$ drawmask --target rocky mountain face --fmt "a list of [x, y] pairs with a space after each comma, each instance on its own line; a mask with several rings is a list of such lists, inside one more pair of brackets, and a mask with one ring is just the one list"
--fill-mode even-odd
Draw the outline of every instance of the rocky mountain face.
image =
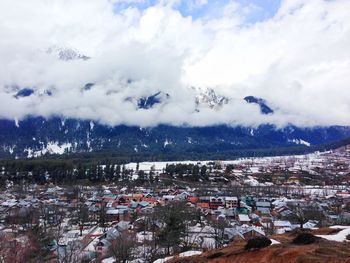
[[214, 89], [208, 88], [206, 89], [196, 89], [198, 95], [195, 97], [195, 101], [197, 109], [202, 106], [211, 108], [212, 109], [219, 109], [229, 102], [230, 99], [224, 96], [217, 95]]

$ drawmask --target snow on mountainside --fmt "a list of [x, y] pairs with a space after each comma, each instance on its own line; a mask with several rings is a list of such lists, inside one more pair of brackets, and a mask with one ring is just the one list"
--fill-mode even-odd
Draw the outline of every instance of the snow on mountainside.
[[[199, 111], [201, 107], [208, 107], [215, 110], [219, 110], [231, 101], [233, 99], [223, 96], [222, 96], [216, 93], [214, 89], [210, 88], [205, 89], [201, 88], [192, 88], [197, 94], [195, 97], [196, 108], [198, 112]], [[264, 99], [255, 97], [256, 96], [247, 96], [242, 99], [247, 103], [252, 104], [256, 104], [259, 106], [261, 113], [266, 115], [268, 114], [272, 114], [275, 112], [274, 111], [268, 104]]]
[[301, 139], [291, 139], [293, 140], [289, 140], [289, 141], [294, 143], [298, 145], [305, 145], [309, 147], [310, 147], [311, 144], [308, 142]]
[[74, 49], [70, 48], [66, 48], [54, 46], [51, 47], [47, 49], [47, 51], [48, 54], [56, 56], [59, 59], [64, 61], [77, 60], [81, 59], [82, 60], [87, 60], [91, 58], [87, 56]]
[[205, 89], [199, 88], [193, 88], [198, 95], [195, 98], [195, 102], [197, 106], [197, 108], [201, 106], [205, 106], [214, 109], [218, 109], [229, 102], [229, 98], [223, 96], [217, 95], [214, 89], [209, 88]]
[[[37, 157], [50, 154], [79, 153], [88, 152], [115, 152], [128, 156], [134, 154], [151, 156], [155, 155], [164, 158], [186, 158], [190, 156], [200, 156], [204, 158], [208, 156], [217, 156], [214, 158], [227, 158], [231, 155], [240, 156], [248, 150], [252, 154], [264, 154], [264, 151], [274, 155], [274, 149], [288, 147], [308, 148], [312, 146], [330, 143], [350, 136], [350, 127], [333, 126], [329, 127], [301, 128], [291, 125], [284, 128], [278, 129], [273, 125], [261, 125], [257, 127], [250, 127], [221, 125], [200, 127], [160, 125], [155, 127], [144, 128], [120, 125], [113, 127], [103, 125], [93, 120], [84, 120], [54, 117], [47, 119], [40, 117], [28, 117], [22, 120], [0, 120], [0, 157]], [[209, 110], [219, 111], [224, 107], [230, 107], [230, 103], [234, 103], [233, 99], [217, 94], [214, 89], [193, 88], [193, 101], [196, 111]], [[144, 111], [156, 108], [160, 110], [172, 99], [170, 94], [159, 91], [158, 92], [142, 96], [133, 96], [125, 98], [126, 103], [132, 103], [137, 110]], [[13, 85], [5, 87], [6, 92], [18, 100], [30, 100], [26, 97], [39, 96], [42, 101], [55, 95], [55, 88], [51, 87], [49, 91], [42, 87], [38, 90], [34, 87], [21, 87]], [[251, 96], [240, 98], [243, 102], [259, 106], [262, 114], [275, 114], [273, 110], [264, 99]], [[74, 51], [60, 48], [50, 50], [64, 60], [79, 59], [85, 59], [82, 55]], [[88, 83], [83, 87], [79, 88], [82, 93], [94, 88], [95, 83]], [[126, 83], [132, 83], [131, 79]]]
[[289, 126], [282, 129], [278, 129], [271, 125], [262, 125], [256, 128], [238, 126], [232, 127], [226, 125], [202, 127], [181, 127], [161, 125], [156, 127], [144, 128], [120, 125], [115, 127], [106, 126], [90, 120], [83, 121], [75, 119], [55, 118], [45, 119], [41, 117], [30, 117], [23, 120], [0, 120], [0, 157], [37, 157], [47, 154], [79, 153], [88, 152], [113, 152], [126, 156], [137, 155], [159, 156], [163, 158], [216, 158], [221, 159], [244, 155], [246, 151], [256, 154], [274, 154], [274, 149], [293, 147], [307, 151], [312, 150], [312, 146], [333, 142], [350, 136], [350, 128], [337, 126], [320, 128], [300, 128], [293, 126]]
[[23, 149], [25, 153], [26, 151], [28, 159], [29, 158], [36, 157], [44, 156], [42, 155], [49, 154], [57, 154], [61, 155], [65, 153], [68, 153], [72, 148], [72, 144], [70, 143], [65, 143], [61, 144], [57, 142], [48, 142], [46, 146], [42, 143], [42, 148], [38, 150], [34, 150], [30, 148]]

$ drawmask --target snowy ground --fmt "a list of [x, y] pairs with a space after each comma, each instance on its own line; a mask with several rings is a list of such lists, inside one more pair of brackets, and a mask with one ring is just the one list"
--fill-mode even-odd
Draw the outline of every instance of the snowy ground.
[[331, 226], [331, 228], [340, 229], [344, 229], [333, 235], [316, 235], [319, 237], [332, 241], [342, 242], [346, 241], [346, 236], [349, 235], [350, 235], [350, 226], [339, 226], [335, 225], [337, 226]]
[[112, 257], [104, 259], [103, 258], [102, 263], [114, 263], [115, 261], [116, 260]]
[[[311, 154], [301, 155], [282, 156], [266, 157], [261, 157], [241, 158], [234, 160], [221, 161], [220, 163], [225, 164], [232, 164], [253, 163], [258, 165], [264, 164], [271, 163], [275, 161], [280, 161], [287, 160], [291, 158], [295, 159], [296, 162], [303, 160], [303, 162], [311, 163], [311, 162], [322, 159], [322, 156], [330, 152], [316, 152]], [[188, 160], [183, 161], [163, 162], [143, 162], [139, 163], [139, 169], [146, 171], [150, 170], [153, 165], [156, 171], [161, 171], [165, 168], [167, 164], [176, 164], [180, 163], [187, 164], [198, 164], [196, 163], [206, 164], [209, 162], [217, 162], [217, 161], [210, 160], [196, 161]], [[136, 170], [137, 163], [130, 163], [126, 165], [126, 169], [132, 169]]]
[[[182, 253], [181, 253], [178, 255], [180, 258], [193, 256], [195, 255], [199, 255], [203, 253], [200, 251], [187, 251]], [[164, 263], [172, 259], [174, 257], [165, 257], [167, 258], [159, 259], [153, 262], [154, 263]]]
[[272, 241], [271, 245], [280, 244], [282, 244], [278, 241], [273, 239], [269, 239]]

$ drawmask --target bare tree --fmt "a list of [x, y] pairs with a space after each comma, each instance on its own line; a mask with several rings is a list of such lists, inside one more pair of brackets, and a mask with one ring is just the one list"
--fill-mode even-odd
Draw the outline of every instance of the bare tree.
[[164, 206], [156, 208], [155, 212], [158, 216], [158, 220], [163, 226], [161, 230], [157, 234], [157, 240], [161, 246], [163, 246], [166, 248], [167, 254], [178, 251], [183, 240], [186, 235], [186, 225], [188, 220], [189, 220], [188, 216], [191, 215], [188, 208], [184, 202], [176, 202], [174, 201]]
[[319, 207], [313, 206], [301, 207], [299, 203], [295, 206], [291, 206], [292, 213], [288, 216], [291, 220], [295, 221], [300, 225], [300, 229], [303, 229], [305, 223], [306, 223], [310, 220], [317, 220], [321, 225], [325, 217], [323, 211], [318, 208]]
[[78, 221], [80, 228], [80, 236], [82, 236], [82, 231], [84, 226], [88, 221], [89, 223], [89, 213], [88, 208], [85, 204], [81, 203], [80, 202], [78, 209]]
[[73, 241], [69, 242], [66, 246], [61, 246], [61, 248], [59, 251], [59, 263], [79, 263], [82, 261], [81, 254], [82, 244], [80, 241], [76, 240], [77, 241]]
[[106, 202], [104, 201], [102, 201], [101, 204], [98, 215], [98, 222], [100, 227], [103, 228], [104, 233], [106, 230], [107, 215], [107, 211]]
[[223, 219], [218, 219], [220, 220], [216, 220], [212, 221], [211, 225], [213, 228], [213, 237], [215, 240], [215, 248], [219, 248], [223, 246], [224, 245], [225, 237], [224, 239], [225, 233], [225, 227], [226, 229], [229, 225], [227, 221]]
[[113, 240], [111, 242], [109, 248], [109, 252], [114, 258], [118, 263], [125, 263], [133, 259], [133, 248], [134, 250], [136, 244], [136, 240], [135, 236], [127, 231], [123, 231]]

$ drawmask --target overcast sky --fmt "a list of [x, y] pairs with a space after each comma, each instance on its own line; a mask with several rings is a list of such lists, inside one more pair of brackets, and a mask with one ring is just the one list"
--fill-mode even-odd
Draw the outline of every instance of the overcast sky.
[[[350, 125], [350, 0], [344, 0], [129, 0], [0, 0], [0, 118], [22, 119], [29, 115], [49, 117], [54, 116], [88, 119], [111, 125], [124, 124], [146, 126], [161, 124], [186, 125], [209, 125], [222, 124], [255, 126], [264, 123], [273, 123], [280, 126], [290, 123], [302, 126], [329, 125]], [[220, 109], [201, 108], [196, 111], [195, 100], [196, 92], [192, 88], [213, 88], [217, 94], [230, 98], [229, 103]], [[154, 94], [160, 91], [171, 96], [151, 109], [137, 109], [137, 98]], [[270, 107], [274, 109], [274, 114], [262, 115], [257, 105], [246, 103], [243, 99], [247, 94], [265, 99]], [[91, 59], [60, 60], [59, 50], [73, 50]], [[22, 98], [13, 96], [21, 89], [26, 87], [33, 89], [35, 94]], [[96, 83], [90, 90], [83, 90], [85, 83]]]

